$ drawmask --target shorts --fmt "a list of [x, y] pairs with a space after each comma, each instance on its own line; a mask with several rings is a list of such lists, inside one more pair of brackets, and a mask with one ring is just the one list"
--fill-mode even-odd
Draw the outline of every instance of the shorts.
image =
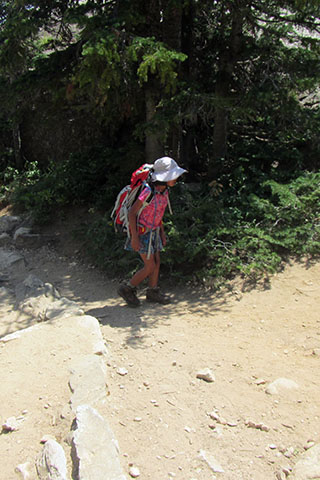
[[[141, 235], [139, 235], [139, 239], [140, 245], [138, 253], [141, 254], [147, 254], [149, 251], [151, 255], [155, 253], [163, 250], [163, 245], [161, 239], [159, 229], [153, 230]], [[131, 238], [127, 238], [124, 249], [128, 251], [133, 251], [131, 244]], [[150, 237], [152, 234], [151, 243], [150, 245]]]

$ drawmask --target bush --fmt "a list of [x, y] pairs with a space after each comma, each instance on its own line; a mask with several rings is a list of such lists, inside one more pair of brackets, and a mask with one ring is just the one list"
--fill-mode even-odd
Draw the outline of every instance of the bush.
[[[205, 189], [200, 193], [184, 195], [185, 201], [180, 203], [174, 222], [169, 221], [169, 234], [170, 240], [164, 260], [172, 274], [191, 273], [198, 279], [227, 278], [238, 273], [255, 278], [262, 274], [276, 271], [284, 259], [291, 255], [320, 255], [320, 174], [304, 173], [285, 185], [273, 180], [265, 180], [257, 189], [257, 193], [252, 193], [252, 186], [248, 185], [235, 195], [232, 184], [218, 196], [214, 196], [212, 191]], [[174, 191], [172, 196], [180, 195]]]
[[45, 172], [40, 172], [36, 163], [27, 164], [25, 171], [17, 175], [11, 199], [12, 203], [17, 207], [31, 213], [38, 223], [44, 223], [50, 220], [57, 210], [69, 205], [95, 204], [105, 189], [115, 157], [114, 151], [94, 146], [83, 152], [70, 155], [68, 159], [59, 163], [51, 163]]
[[[165, 215], [165, 226], [168, 237], [168, 244], [162, 258], [163, 267], [162, 272], [178, 279], [190, 280], [216, 286], [238, 274], [254, 280], [263, 275], [277, 271], [288, 256], [311, 255], [315, 256], [320, 254], [320, 174], [305, 173], [285, 184], [268, 179], [259, 184], [259, 192], [256, 184], [247, 184], [242, 190], [238, 188], [235, 194], [236, 180], [228, 179], [228, 186], [214, 182], [210, 187], [197, 185], [194, 192], [192, 186], [179, 184], [171, 191], [171, 201], [173, 209], [173, 216]], [[100, 266], [115, 274], [131, 274], [137, 266], [138, 256], [123, 251], [124, 238], [115, 232], [109, 218], [105, 217], [90, 226], [84, 234], [87, 250]], [[258, 193], [252, 193], [255, 188]]]
[[[320, 252], [320, 173], [299, 172], [289, 178], [288, 173], [275, 169], [268, 173], [259, 170], [244, 159], [240, 159], [237, 168], [208, 185], [178, 183], [171, 193], [173, 216], [166, 214], [165, 221], [168, 243], [162, 259], [163, 265], [162, 272], [178, 279], [190, 280], [216, 286], [225, 280], [238, 274], [254, 279], [269, 272], [275, 272], [289, 256], [311, 255], [316, 257]], [[86, 245], [86, 252], [96, 264], [114, 274], [130, 274], [137, 266], [137, 254], [123, 251], [124, 238], [115, 232], [109, 215], [118, 192], [130, 177], [131, 172], [139, 161], [128, 151], [115, 151], [94, 147], [59, 164], [50, 166], [46, 172], [40, 172], [36, 163], [29, 164], [22, 174], [8, 167], [2, 175], [6, 182], [0, 191], [1, 196], [9, 195], [16, 205], [32, 213], [39, 222], [49, 220], [53, 213], [69, 204], [85, 204], [103, 212], [89, 224], [81, 227], [80, 233]]]

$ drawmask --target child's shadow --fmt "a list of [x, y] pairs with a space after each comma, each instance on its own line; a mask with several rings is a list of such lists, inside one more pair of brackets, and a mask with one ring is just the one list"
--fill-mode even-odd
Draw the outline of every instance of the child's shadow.
[[94, 308], [86, 311], [85, 314], [95, 317], [101, 325], [108, 325], [113, 328], [131, 328], [134, 326], [140, 328], [143, 322], [141, 318], [137, 309], [133, 308], [114, 306], [107, 306], [109, 305], [99, 308]]

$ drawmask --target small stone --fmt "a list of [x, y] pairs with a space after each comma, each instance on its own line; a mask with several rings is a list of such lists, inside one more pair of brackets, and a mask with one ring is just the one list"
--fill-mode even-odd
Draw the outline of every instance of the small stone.
[[141, 422], [142, 420], [142, 418], [140, 417], [135, 417], [134, 420], [136, 422]]
[[289, 465], [289, 467], [284, 467], [282, 470], [286, 476], [289, 476], [292, 471], [292, 469]]
[[199, 454], [199, 458], [205, 462], [214, 473], [224, 473], [224, 469], [221, 466], [211, 454], [203, 450], [200, 450]]
[[307, 450], [311, 448], [315, 445], [315, 442], [311, 440], [310, 440], [304, 445], [304, 449]]
[[211, 370], [208, 368], [206, 368], [200, 371], [196, 374], [196, 378], [201, 379], [209, 383], [211, 383], [215, 381], [215, 377]]
[[291, 458], [294, 453], [294, 449], [293, 447], [289, 447], [284, 453], [284, 456], [287, 458]]
[[266, 384], [266, 380], [262, 379], [264, 378], [259, 378], [257, 379], [256, 379], [254, 383], [257, 385], [262, 385]]
[[29, 470], [30, 464], [29, 462], [25, 462], [27, 463], [17, 465], [17, 466], [15, 469], [16, 472], [21, 474], [23, 480], [27, 480], [31, 478], [31, 477]]
[[282, 471], [278, 471], [276, 474], [276, 479], [279, 480], [286, 480], [286, 474]]
[[128, 374], [128, 370], [127, 369], [123, 367], [119, 367], [117, 370], [117, 373], [122, 376], [124, 376]]
[[271, 429], [270, 428], [262, 423], [257, 423], [250, 421], [247, 420], [245, 423], [246, 426], [250, 428], [254, 428], [263, 431], [267, 432]]
[[132, 478], [136, 478], [140, 476], [140, 472], [138, 468], [133, 466], [131, 466], [129, 470], [129, 474]]
[[274, 444], [270, 444], [269, 447], [269, 449], [274, 450], [278, 447]]
[[227, 422], [227, 425], [230, 427], [237, 427], [238, 426], [237, 422], [234, 422], [231, 421]]
[[292, 380], [284, 378], [278, 378], [278, 379], [271, 383], [270, 383], [266, 389], [266, 393], [272, 395], [274, 395], [280, 393], [280, 391], [285, 390], [294, 390], [299, 388], [298, 384]]
[[11, 432], [16, 431], [19, 429], [19, 422], [16, 417], [12, 416], [13, 417], [9, 417], [2, 426], [3, 430], [7, 432]]
[[214, 420], [218, 423], [223, 425], [227, 425], [227, 421], [222, 417], [220, 417], [218, 413], [214, 412], [211, 412], [207, 414], [211, 417], [210, 418]]

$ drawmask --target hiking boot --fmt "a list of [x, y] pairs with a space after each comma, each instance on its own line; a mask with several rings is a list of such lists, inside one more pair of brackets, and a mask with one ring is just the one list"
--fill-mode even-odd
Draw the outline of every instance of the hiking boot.
[[170, 301], [169, 297], [161, 293], [159, 288], [158, 287], [156, 288], [148, 288], [146, 294], [146, 300], [150, 302], [163, 304], [167, 304], [171, 302]]
[[126, 284], [121, 284], [118, 289], [118, 294], [125, 300], [128, 305], [133, 306], [139, 306], [140, 302], [136, 295], [137, 289]]

